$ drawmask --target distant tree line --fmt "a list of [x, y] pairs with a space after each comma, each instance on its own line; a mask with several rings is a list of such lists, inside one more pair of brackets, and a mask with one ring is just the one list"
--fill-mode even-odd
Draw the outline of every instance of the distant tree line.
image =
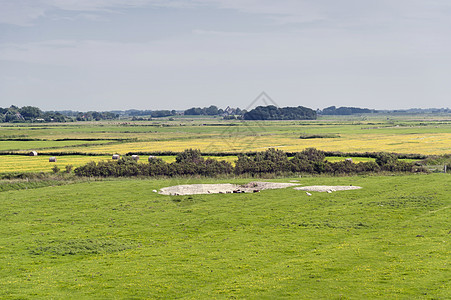
[[221, 115], [225, 112], [224, 111], [223, 109], [218, 109], [218, 107], [214, 105], [210, 105], [212, 106], [202, 108], [198, 107], [193, 107], [184, 111], [183, 115], [206, 115], [210, 116]]
[[176, 110], [129, 110], [125, 112], [125, 113], [130, 116], [134, 117], [143, 116], [148, 116], [152, 118], [156, 118], [172, 116], [178, 115]]
[[12, 104], [9, 108], [4, 108], [0, 107], [0, 122], [5, 123], [35, 122], [66, 122], [66, 117], [58, 112], [44, 112], [37, 107], [29, 106], [24, 106], [20, 108]]
[[314, 110], [302, 106], [294, 107], [287, 107], [279, 108], [270, 104], [269, 106], [259, 106], [252, 110], [244, 114], [243, 117], [246, 120], [313, 120], [317, 118], [317, 114]]
[[118, 177], [131, 176], [170, 176], [191, 175], [212, 176], [232, 174], [240, 175], [245, 174], [253, 176], [267, 174], [307, 173], [312, 174], [323, 174], [344, 175], [366, 173], [376, 173], [385, 171], [392, 172], [426, 172], [425, 168], [412, 163], [399, 161], [395, 154], [380, 152], [375, 162], [365, 162], [353, 163], [350, 159], [338, 162], [328, 162], [325, 158], [325, 153], [312, 147], [301, 152], [297, 152], [290, 160], [285, 152], [279, 150], [269, 149], [263, 152], [259, 152], [252, 156], [246, 155], [239, 155], [234, 167], [229, 162], [212, 159], [204, 159], [200, 151], [191, 149], [187, 150], [178, 154], [174, 163], [167, 163], [159, 158], [151, 158], [148, 163], [139, 163], [129, 157], [124, 157], [118, 160], [91, 162], [75, 169], [75, 175], [82, 176]]
[[75, 119], [78, 121], [94, 121], [107, 120], [111, 120], [118, 119], [120, 115], [110, 112], [105, 112], [89, 111], [87, 112], [78, 112]]
[[94, 111], [84, 112], [62, 111], [63, 112], [51, 111], [42, 111], [40, 108], [32, 106], [24, 106], [20, 108], [12, 104], [9, 108], [4, 108], [0, 107], [0, 122], [7, 123], [14, 123], [31, 122], [35, 123], [44, 122], [57, 122], [80, 121], [93, 121], [118, 119], [119, 115], [111, 112], [100, 112]]
[[325, 108], [321, 111], [321, 110], [317, 112], [323, 115], [347, 115], [358, 114], [373, 113], [377, 113], [377, 111], [375, 110], [365, 108], [347, 107], [341, 107], [337, 108], [336, 106], [332, 106]]

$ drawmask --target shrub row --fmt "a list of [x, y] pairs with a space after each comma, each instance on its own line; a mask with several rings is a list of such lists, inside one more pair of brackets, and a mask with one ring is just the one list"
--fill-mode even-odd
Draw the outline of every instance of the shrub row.
[[265, 174], [301, 173], [320, 174], [342, 174], [375, 173], [383, 171], [396, 172], [426, 172], [426, 168], [410, 163], [399, 161], [395, 155], [388, 153], [380, 153], [375, 162], [366, 162], [354, 163], [349, 160], [337, 162], [329, 162], [325, 160], [325, 153], [314, 148], [310, 148], [296, 154], [290, 159], [284, 151], [272, 149], [262, 152], [258, 152], [252, 156], [240, 154], [234, 168], [229, 162], [203, 158], [199, 150], [188, 149], [178, 154], [174, 163], [167, 163], [158, 158], [150, 159], [147, 164], [139, 163], [129, 157], [124, 157], [116, 161], [91, 162], [75, 169], [75, 174], [79, 176], [121, 177], [126, 176], [166, 176], [189, 175], [214, 176], [233, 173], [237, 175], [246, 174], [254, 175]]
[[175, 163], [167, 163], [159, 158], [153, 158], [147, 164], [139, 163], [129, 157], [124, 157], [116, 161], [102, 161], [97, 163], [91, 162], [75, 169], [75, 174], [79, 176], [123, 177], [124, 176], [166, 176], [189, 175], [195, 175], [212, 176], [222, 174], [229, 174], [233, 172], [233, 167], [229, 162], [203, 158], [199, 150], [194, 150], [190, 149], [183, 152], [178, 155]]

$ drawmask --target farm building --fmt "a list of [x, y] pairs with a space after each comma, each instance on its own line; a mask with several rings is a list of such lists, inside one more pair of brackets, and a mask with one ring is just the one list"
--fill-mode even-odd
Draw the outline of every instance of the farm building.
[[50, 157], [49, 160], [49, 162], [56, 162], [56, 160], [57, 162], [56, 157]]
[[120, 155], [116, 154], [115, 153], [112, 157], [113, 160], [116, 160], [120, 158]]
[[29, 154], [29, 156], [38, 156], [38, 155], [37, 151], [31, 151]]

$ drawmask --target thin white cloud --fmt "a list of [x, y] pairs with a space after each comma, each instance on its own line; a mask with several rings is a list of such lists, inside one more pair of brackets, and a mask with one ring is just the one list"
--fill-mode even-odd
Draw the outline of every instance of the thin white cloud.
[[451, 4], [449, 0], [376, 0], [372, 1], [350, 0], [259, 0], [13, 0], [0, 0], [0, 23], [28, 26], [41, 17], [45, 17], [47, 13], [55, 10], [85, 12], [116, 12], [126, 8], [155, 7], [182, 8], [202, 6], [217, 9], [235, 10], [243, 13], [264, 15], [280, 24], [321, 22], [322, 21], [340, 21], [347, 20], [349, 24], [359, 26], [363, 23], [370, 23], [375, 22], [379, 24], [401, 18], [416, 18], [432, 20], [438, 18], [449, 18]]
[[[160, 7], [166, 7], [179, 8], [192, 6], [191, 1], [167, 0], [0, 0], [0, 23], [22, 26], [30, 26], [34, 24], [37, 19], [44, 17], [50, 12], [57, 10], [79, 12], [115, 12], [122, 9], [129, 8], [136, 8], [149, 6]], [[94, 18], [92, 14], [90, 19]]]

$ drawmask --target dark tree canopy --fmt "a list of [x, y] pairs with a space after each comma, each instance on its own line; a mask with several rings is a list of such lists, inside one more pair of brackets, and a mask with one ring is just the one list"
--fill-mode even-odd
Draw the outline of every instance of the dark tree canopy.
[[193, 107], [184, 111], [184, 115], [210, 115], [208, 116], [222, 115], [224, 112], [224, 110], [220, 109], [218, 109], [218, 107], [214, 105], [210, 105], [212, 106], [202, 108], [198, 107]]
[[247, 120], [314, 120], [317, 116], [315, 111], [311, 109], [302, 106], [294, 107], [289, 107], [279, 108], [275, 106], [271, 105], [269, 106], [259, 106], [252, 110], [244, 114], [244, 119]]
[[347, 107], [342, 107], [336, 108], [335, 106], [331, 106], [326, 108], [321, 111], [321, 114], [326, 115], [347, 115], [358, 114], [369, 113], [373, 113], [377, 112], [377, 111], [365, 108]]

